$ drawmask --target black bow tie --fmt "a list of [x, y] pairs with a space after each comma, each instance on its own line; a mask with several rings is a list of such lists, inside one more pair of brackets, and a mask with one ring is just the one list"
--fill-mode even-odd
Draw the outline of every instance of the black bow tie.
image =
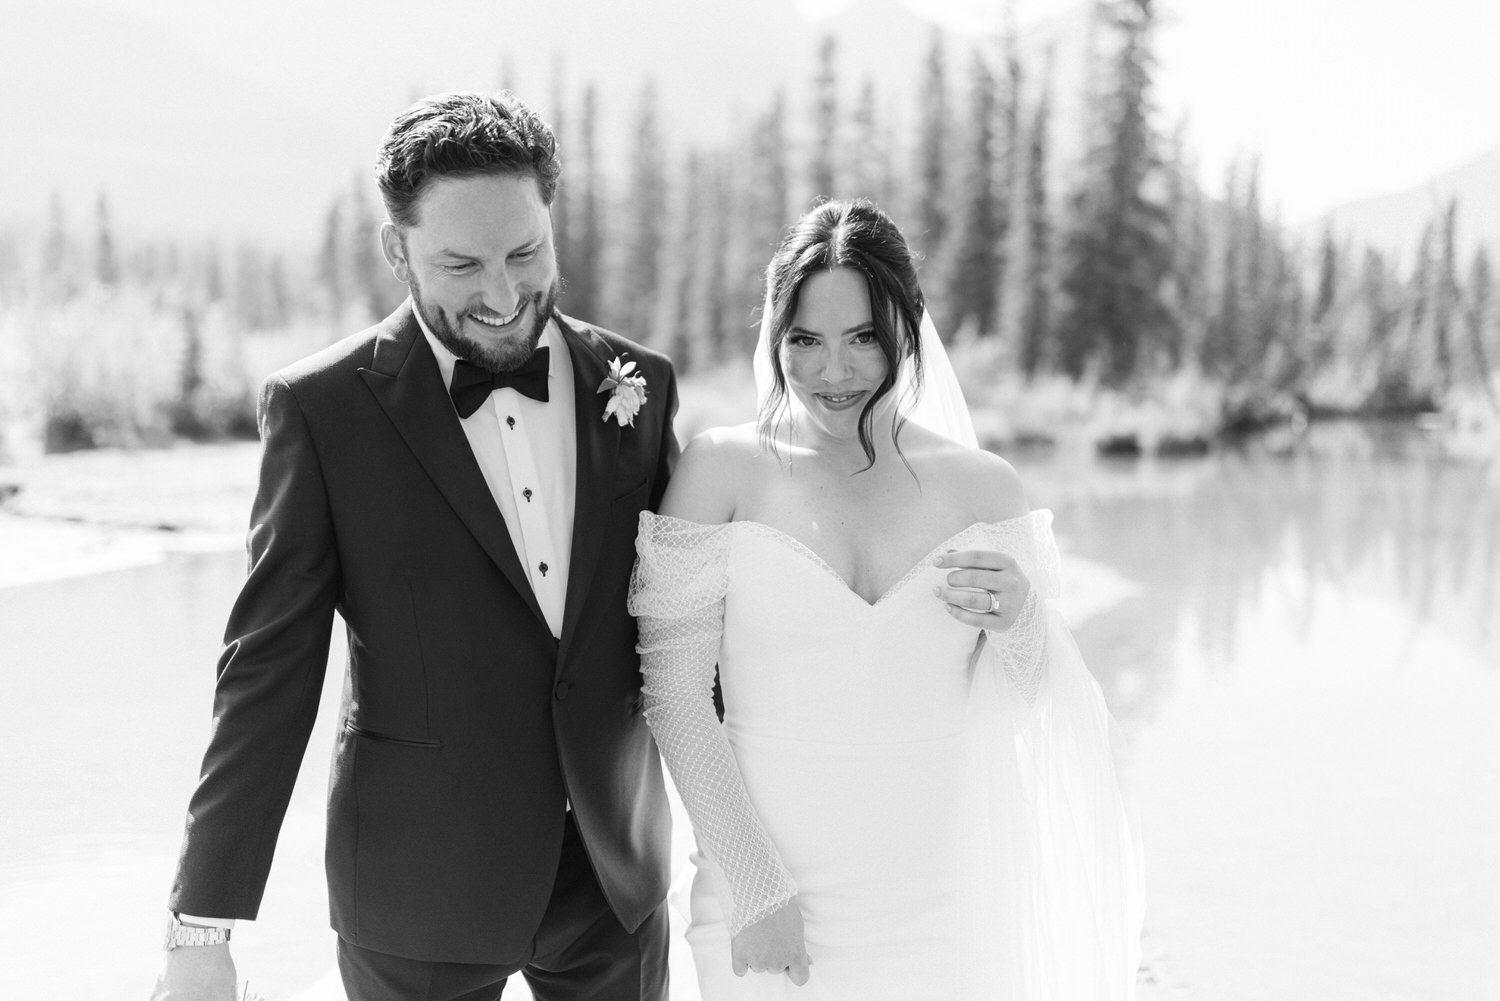
[[548, 402], [549, 347], [536, 348], [529, 359], [516, 369], [509, 371], [493, 372], [464, 360], [458, 360], [455, 365], [450, 386], [450, 395], [460, 416], [465, 419], [477, 411], [494, 388], [510, 387], [527, 396], [540, 402]]

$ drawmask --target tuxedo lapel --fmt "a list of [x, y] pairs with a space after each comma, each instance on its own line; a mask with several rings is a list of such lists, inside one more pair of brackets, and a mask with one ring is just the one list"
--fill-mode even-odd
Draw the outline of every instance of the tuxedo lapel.
[[561, 642], [560, 663], [565, 654], [586, 600], [603, 540], [603, 532], [611, 500], [615, 494], [615, 463], [620, 441], [620, 426], [613, 420], [602, 419], [605, 400], [598, 392], [615, 354], [593, 332], [575, 327], [558, 314], [554, 314], [570, 353], [574, 375], [577, 452], [576, 488], [570, 564]]
[[471, 450], [456, 413], [444, 389], [437, 363], [408, 303], [385, 322], [377, 338], [371, 366], [359, 372], [421, 466], [487, 554], [517, 590], [545, 628], [545, 619], [511, 540], [509, 532]]

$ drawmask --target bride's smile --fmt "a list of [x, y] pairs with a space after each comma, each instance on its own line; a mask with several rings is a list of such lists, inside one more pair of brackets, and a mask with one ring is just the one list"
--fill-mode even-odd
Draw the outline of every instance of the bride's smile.
[[843, 439], [857, 436], [861, 416], [886, 379], [889, 367], [875, 334], [867, 281], [855, 268], [839, 267], [810, 275], [801, 286], [795, 318], [781, 345], [782, 365], [789, 389], [820, 433]]

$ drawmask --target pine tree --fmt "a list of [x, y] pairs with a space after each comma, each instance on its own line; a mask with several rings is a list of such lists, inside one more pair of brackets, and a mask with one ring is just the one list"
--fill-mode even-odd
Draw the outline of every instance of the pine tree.
[[1202, 192], [1193, 179], [1195, 171], [1187, 153], [1183, 126], [1179, 125], [1173, 134], [1165, 169], [1165, 210], [1168, 218], [1170, 263], [1164, 299], [1176, 321], [1166, 331], [1167, 336], [1161, 346], [1161, 367], [1166, 371], [1176, 371], [1189, 362], [1196, 364], [1202, 350], [1209, 315], [1208, 264], [1209, 243]]
[[882, 205], [888, 205], [890, 191], [889, 162], [886, 151], [889, 145], [882, 140], [879, 122], [876, 89], [873, 81], [867, 77], [863, 82], [853, 116], [853, 136], [851, 148], [845, 159], [851, 168], [850, 196], [866, 197]]
[[817, 73], [814, 80], [814, 102], [812, 116], [811, 154], [809, 164], [810, 194], [812, 198], [838, 198], [836, 158], [838, 135], [838, 110], [836, 64], [836, 43], [832, 35], [825, 35], [819, 45]]
[[[734, 242], [738, 252], [730, 255], [726, 267], [731, 276], [740, 276], [728, 294], [730, 302], [746, 306], [740, 315], [747, 317], [760, 303], [762, 274], [791, 218], [791, 169], [788, 158], [785, 97], [776, 90], [767, 111], [754, 123], [749, 143], [749, 162], [743, 176], [745, 218], [738, 228], [742, 236]], [[730, 305], [732, 316], [737, 307]]]
[[1115, 0], [1107, 7], [1120, 43], [1114, 62], [1114, 86], [1105, 103], [1101, 143], [1092, 150], [1085, 165], [1086, 179], [1073, 198], [1072, 228], [1067, 240], [1067, 263], [1063, 284], [1068, 304], [1060, 325], [1059, 343], [1063, 370], [1077, 378], [1094, 362], [1104, 383], [1118, 386], [1132, 379], [1148, 350], [1168, 340], [1167, 327], [1173, 321], [1161, 298], [1169, 263], [1165, 212], [1152, 194], [1151, 184], [1160, 166], [1150, 120], [1151, 32], [1155, 22], [1155, 0]]
[[51, 193], [49, 201], [48, 226], [43, 249], [42, 261], [43, 275], [57, 280], [63, 277], [68, 267], [69, 248], [64, 207], [59, 193], [55, 188]]
[[49, 199], [48, 223], [42, 251], [42, 282], [47, 297], [59, 300], [67, 300], [76, 292], [78, 284], [73, 265], [73, 247], [67, 232], [65, 212], [60, 194], [54, 188]]
[[393, 293], [392, 280], [379, 247], [379, 225], [362, 178], [356, 177], [351, 189], [348, 226], [346, 235], [347, 249], [344, 258], [347, 267], [351, 298], [366, 312], [366, 320], [373, 321], [390, 313], [400, 299]]
[[1241, 258], [1245, 268], [1244, 293], [1247, 300], [1248, 322], [1246, 332], [1247, 342], [1237, 348], [1238, 365], [1235, 378], [1247, 379], [1252, 376], [1251, 367], [1265, 362], [1274, 336], [1275, 292], [1272, 278], [1274, 243], [1268, 236], [1260, 195], [1260, 165], [1258, 157], [1252, 157], [1249, 164], [1241, 230], [1244, 246]]
[[[1020, 274], [1013, 261], [1017, 254], [1013, 244], [1023, 234], [1013, 233], [1012, 221], [1021, 186], [1019, 181], [1022, 155], [1021, 116], [1022, 110], [1023, 74], [1012, 17], [1007, 17], [1008, 24], [1002, 43], [1002, 52], [1005, 71], [1004, 83], [997, 95], [995, 202], [996, 206], [995, 236], [996, 254], [994, 277], [997, 298], [993, 328], [1006, 339], [1007, 344], [1015, 345], [1020, 322], [1019, 316], [1024, 306], [1019, 282]], [[1007, 5], [1007, 13], [1013, 15], [1013, 7]]]
[[1048, 362], [1051, 331], [1052, 236], [1047, 179], [1051, 106], [1050, 81], [1038, 99], [1028, 132], [1023, 204], [1026, 242], [1026, 276], [1023, 288], [1025, 300], [1021, 324], [1020, 366], [1028, 377], [1034, 375]]
[[101, 286], [110, 287], [115, 285], [119, 276], [119, 265], [112, 231], [108, 201], [105, 192], [101, 191], [98, 196], [96, 206], [96, 221], [97, 229], [94, 278]]
[[1434, 371], [1434, 387], [1440, 394], [1452, 387], [1454, 373], [1453, 356], [1453, 326], [1460, 307], [1460, 294], [1457, 271], [1456, 236], [1456, 199], [1450, 198], [1442, 217], [1436, 273], [1434, 277], [1433, 302], [1432, 351]]
[[1325, 225], [1319, 244], [1316, 285], [1310, 315], [1312, 341], [1308, 354], [1308, 361], [1313, 373], [1323, 370], [1334, 360], [1336, 349], [1335, 335], [1338, 325], [1338, 317], [1334, 312], [1340, 296], [1341, 261], [1339, 248], [1330, 225]]
[[569, 122], [565, 98], [561, 55], [554, 54], [552, 69], [552, 89], [549, 121], [557, 146], [562, 172], [549, 210], [557, 269], [562, 280], [565, 297], [559, 302], [559, 308], [568, 311], [573, 307], [572, 280], [575, 270], [575, 255], [577, 251], [573, 230], [576, 195], [574, 184], [577, 168], [574, 162], [574, 150], [571, 137], [566, 130]]
[[930, 262], [937, 258], [945, 243], [948, 219], [946, 200], [949, 131], [946, 65], [941, 32], [935, 28], [924, 66], [919, 98], [918, 156], [915, 180], [915, 205], [912, 213], [915, 233], [914, 245]]
[[325, 217], [324, 231], [317, 262], [317, 277], [327, 299], [332, 316], [336, 321], [341, 319], [346, 298], [343, 221], [341, 199], [335, 197]]
[[225, 286], [222, 263], [219, 248], [216, 242], [210, 241], [204, 245], [201, 252], [200, 265], [202, 301], [206, 303], [222, 302], [225, 298]]
[[568, 169], [563, 182], [571, 186], [574, 198], [567, 238], [567, 269], [560, 272], [569, 285], [567, 311], [584, 319], [593, 320], [601, 309], [603, 272], [600, 264], [604, 238], [601, 181], [598, 169], [597, 146], [598, 110], [596, 89], [592, 83], [585, 86], [580, 121], [577, 132], [578, 158]]
[[934, 312], [940, 329], [953, 331], [970, 326], [981, 334], [993, 334], [998, 300], [999, 251], [1003, 237], [1002, 211], [995, 176], [994, 130], [997, 104], [996, 82], [981, 54], [975, 51], [972, 65], [970, 105], [970, 126], [964, 135], [969, 144], [959, 220], [946, 296]]
[[1432, 319], [1435, 265], [1433, 245], [1439, 238], [1432, 223], [1427, 223], [1422, 234], [1407, 292], [1408, 305], [1404, 336], [1400, 342], [1392, 344], [1383, 378], [1383, 398], [1386, 405], [1396, 409], [1408, 409], [1422, 398], [1433, 384], [1434, 360], [1431, 349], [1433, 343], [1427, 332]]
[[620, 272], [624, 281], [620, 299], [621, 323], [626, 334], [649, 343], [654, 339], [653, 321], [662, 284], [661, 269], [667, 206], [663, 144], [658, 125], [655, 84], [649, 81], [644, 86], [638, 112], [631, 163], [630, 195], [628, 200], [629, 228], [623, 246], [626, 255]]
[[272, 253], [267, 282], [271, 326], [282, 327], [288, 322], [295, 307], [286, 274], [285, 259], [280, 251]]
[[707, 204], [704, 158], [697, 150], [690, 150], [685, 158], [680, 181], [675, 187], [679, 197], [673, 224], [673, 245], [679, 250], [668, 259], [665, 302], [670, 304], [670, 316], [663, 318], [661, 347], [673, 360], [679, 374], [688, 374], [698, 367], [702, 353], [695, 341], [703, 332], [695, 323], [696, 301], [700, 278], [696, 266], [698, 256], [696, 252], [701, 223], [715, 208]]
[[1475, 377], [1485, 389], [1492, 402], [1500, 412], [1500, 398], [1495, 379], [1497, 357], [1486, 342], [1485, 329], [1492, 291], [1492, 275], [1488, 255], [1484, 247], [1479, 247], [1469, 271], [1464, 316]]
[[1382, 404], [1381, 395], [1388, 371], [1400, 371], [1406, 360], [1399, 355], [1397, 340], [1402, 311], [1392, 287], [1394, 280], [1382, 254], [1367, 247], [1361, 272], [1359, 301], [1366, 320], [1363, 325], [1364, 339], [1352, 338], [1339, 355], [1361, 370], [1363, 378], [1358, 380], [1363, 390], [1363, 396], [1347, 403], [1366, 406]]
[[1243, 214], [1239, 206], [1238, 167], [1232, 162], [1226, 170], [1225, 190], [1221, 205], [1221, 244], [1218, 262], [1218, 303], [1209, 321], [1199, 364], [1206, 373], [1224, 380], [1232, 380], [1238, 374], [1240, 353], [1244, 338], [1244, 323]]
[[700, 307], [694, 319], [700, 331], [699, 341], [705, 363], [713, 366], [723, 361], [731, 338], [729, 320], [731, 309], [728, 271], [728, 249], [731, 244], [730, 221], [733, 216], [721, 210], [730, 196], [729, 170], [722, 154], [716, 154], [708, 161], [706, 191], [711, 204], [720, 209], [708, 213], [709, 225], [703, 227], [699, 252], [696, 256], [701, 264], [701, 284]]
[[230, 298], [234, 313], [247, 329], [257, 330], [266, 327], [269, 314], [267, 302], [266, 278], [259, 250], [254, 245], [242, 242], [234, 248], [234, 275]]
[[723, 153], [692, 150], [684, 159], [678, 180], [671, 229], [674, 252], [665, 261], [664, 307], [659, 316], [663, 348], [674, 360], [683, 373], [709, 368], [722, 360], [725, 345], [728, 292], [726, 263], [733, 215], [724, 209], [731, 204]]

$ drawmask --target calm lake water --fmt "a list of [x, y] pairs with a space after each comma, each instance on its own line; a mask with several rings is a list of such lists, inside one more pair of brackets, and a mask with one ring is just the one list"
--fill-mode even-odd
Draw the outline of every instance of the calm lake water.
[[[1015, 456], [1036, 506], [1051, 506], [1073, 587], [1064, 604], [1082, 648], [1134, 747], [1130, 773], [1144, 823], [1150, 897], [1141, 998], [1213, 1001], [1494, 1001], [1500, 992], [1500, 463], [1457, 462], [1414, 432], [1357, 425], [1317, 426], [1307, 436], [1204, 459], [1116, 464]], [[244, 570], [239, 554], [178, 554], [151, 566], [0, 589], [0, 656], [6, 682], [0, 720], [9, 753], [0, 758], [0, 939], [10, 960], [0, 968], [0, 998], [143, 998], [152, 979], [180, 824], [207, 732], [213, 667], [223, 621]], [[252, 986], [275, 1001], [338, 998], [321, 872], [321, 812], [343, 650], [336, 647], [321, 718], [292, 802], [260, 920], [237, 932], [235, 955]], [[678, 956], [675, 997], [690, 996], [685, 956]]]

